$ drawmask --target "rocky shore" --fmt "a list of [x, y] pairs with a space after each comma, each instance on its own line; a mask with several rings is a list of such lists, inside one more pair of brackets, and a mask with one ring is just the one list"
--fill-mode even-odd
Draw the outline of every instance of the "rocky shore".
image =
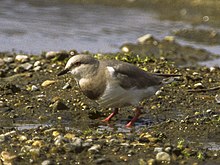
[[[114, 54], [95, 54], [84, 52], [100, 59], [107, 58], [125, 61], [136, 65], [141, 68], [150, 72], [173, 74], [182, 74], [175, 81], [165, 86], [150, 99], [142, 102], [144, 108], [141, 117], [133, 128], [129, 129], [123, 126], [132, 116], [132, 106], [122, 109], [116, 119], [107, 124], [100, 121], [112, 111], [102, 109], [94, 102], [82, 95], [73, 78], [69, 75], [62, 77], [57, 77], [57, 73], [63, 69], [67, 60], [77, 52], [75, 51], [46, 52], [39, 55], [33, 55], [21, 53], [5, 52], [0, 52], [0, 153], [1, 159], [0, 164], [39, 164], [43, 165], [56, 164], [137, 164], [141, 165], [172, 164], [204, 164], [217, 165], [220, 161], [220, 131], [219, 127], [220, 121], [220, 102], [219, 93], [220, 67], [206, 67], [195, 64], [199, 61], [216, 58], [216, 56], [204, 51], [178, 45], [172, 37], [167, 37], [164, 41], [159, 41], [148, 35], [143, 38], [136, 44], [126, 44], [121, 47], [122, 51]], [[193, 62], [194, 66], [187, 64]], [[190, 56], [184, 56], [184, 53]]]

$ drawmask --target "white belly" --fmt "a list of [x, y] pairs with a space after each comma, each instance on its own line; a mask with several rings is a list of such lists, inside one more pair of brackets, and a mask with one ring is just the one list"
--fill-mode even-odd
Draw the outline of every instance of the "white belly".
[[102, 97], [101, 96], [97, 102], [103, 107], [110, 108], [110, 107], [114, 108], [118, 108], [130, 105], [138, 105], [140, 101], [153, 95], [158, 89], [158, 87], [150, 87], [143, 89], [132, 88], [130, 89], [125, 89], [118, 85], [114, 84], [108, 84], [106, 89]]

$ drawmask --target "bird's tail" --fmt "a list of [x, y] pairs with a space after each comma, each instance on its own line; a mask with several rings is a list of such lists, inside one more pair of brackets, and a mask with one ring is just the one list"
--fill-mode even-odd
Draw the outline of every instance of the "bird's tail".
[[154, 73], [154, 75], [165, 78], [162, 80], [162, 84], [169, 84], [173, 82], [174, 80], [175, 82], [175, 77], [179, 77], [183, 75], [179, 74], [168, 74], [158, 73]]

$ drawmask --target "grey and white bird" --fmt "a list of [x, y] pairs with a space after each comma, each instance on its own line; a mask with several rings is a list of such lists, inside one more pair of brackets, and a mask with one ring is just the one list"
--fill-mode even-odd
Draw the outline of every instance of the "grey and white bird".
[[131, 127], [141, 114], [141, 108], [139, 105], [140, 101], [148, 98], [155, 94], [156, 90], [157, 92], [163, 84], [163, 78], [159, 76], [147, 72], [131, 64], [124, 62], [116, 60], [98, 60], [91, 56], [87, 55], [80, 54], [74, 56], [69, 59], [66, 65], [64, 70], [59, 73], [58, 76], [65, 74], [69, 72], [71, 73], [78, 84], [81, 90], [88, 98], [96, 101], [101, 107], [108, 108], [114, 108], [114, 111], [105, 119], [102, 121], [110, 121], [110, 119], [118, 113], [118, 109], [127, 106], [135, 106], [135, 115], [132, 119], [125, 127]]

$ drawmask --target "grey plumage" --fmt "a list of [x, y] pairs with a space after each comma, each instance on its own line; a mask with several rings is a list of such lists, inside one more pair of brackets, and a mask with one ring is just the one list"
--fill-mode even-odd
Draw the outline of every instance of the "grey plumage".
[[[114, 60], [106, 60], [100, 61], [88, 55], [84, 55], [80, 54], [82, 55], [77, 55], [70, 58], [67, 63], [64, 71], [62, 71], [59, 75], [69, 72], [73, 75], [79, 86], [82, 92], [89, 98], [98, 102], [101, 106], [106, 107], [118, 108], [130, 105], [136, 106], [137, 107], [140, 101], [151, 96], [162, 86], [163, 82], [161, 77], [152, 74], [140, 69], [133, 65], [125, 62]], [[129, 126], [132, 125], [139, 115], [139, 112], [134, 118]], [[105, 121], [108, 121], [115, 115], [116, 111], [114, 114]]]

